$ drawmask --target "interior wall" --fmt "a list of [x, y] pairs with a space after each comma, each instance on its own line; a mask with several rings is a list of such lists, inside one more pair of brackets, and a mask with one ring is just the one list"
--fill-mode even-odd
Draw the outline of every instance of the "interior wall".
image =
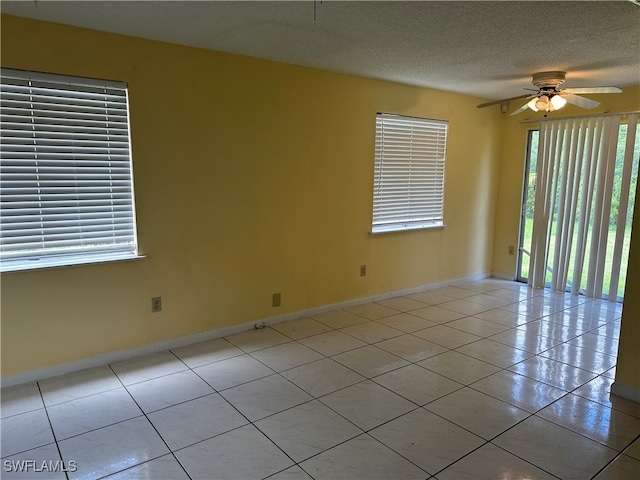
[[[2, 377], [115, 351], [135, 348], [191, 334], [342, 301], [491, 271], [502, 119], [499, 109], [475, 109], [480, 99], [220, 53], [2, 15], [1, 60], [4, 67], [128, 81], [139, 248], [144, 260], [2, 274]], [[370, 236], [371, 222], [375, 115], [379, 111], [450, 120], [445, 190], [445, 229]], [[150, 297], [162, 296], [163, 312], [151, 314]], [[271, 294], [282, 293], [282, 307], [271, 308]], [[361, 264], [368, 265], [368, 276], [359, 277]]]
[[640, 399], [640, 195], [636, 194], [630, 251], [623, 309], [615, 380], [616, 384], [635, 389], [635, 400]]

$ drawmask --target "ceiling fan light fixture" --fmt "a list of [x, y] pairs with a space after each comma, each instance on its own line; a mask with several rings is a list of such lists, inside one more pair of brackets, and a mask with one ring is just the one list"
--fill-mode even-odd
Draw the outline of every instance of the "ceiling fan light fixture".
[[551, 99], [550, 101], [555, 110], [558, 110], [562, 108], [566, 105], [567, 101], [560, 95], [554, 95]]
[[[535, 112], [541, 111], [548, 112], [556, 111], [563, 108], [568, 102], [581, 108], [589, 109], [597, 106], [601, 103], [579, 95], [583, 94], [618, 93], [623, 92], [620, 88], [611, 86], [597, 87], [579, 87], [561, 90], [560, 86], [565, 83], [566, 71], [548, 71], [534, 74], [532, 82], [537, 89], [534, 94], [525, 94], [505, 99], [487, 102], [476, 106], [480, 108], [501, 104], [504, 114], [505, 108], [505, 103], [526, 98], [527, 102], [509, 115], [515, 115], [529, 109]], [[633, 0], [639, 2], [640, 0]]]
[[536, 99], [535, 105], [538, 110], [543, 110], [548, 111], [549, 105], [549, 97], [545, 94], [543, 95], [542, 95]]

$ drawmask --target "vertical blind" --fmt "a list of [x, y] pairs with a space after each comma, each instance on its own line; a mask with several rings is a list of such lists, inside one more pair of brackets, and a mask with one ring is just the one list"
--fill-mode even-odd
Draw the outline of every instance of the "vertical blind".
[[130, 149], [127, 88], [124, 83], [2, 69], [1, 77], [0, 175], [0, 257], [3, 272], [53, 264], [70, 264], [136, 255], [136, 244], [134, 204]]
[[443, 226], [443, 207], [446, 146], [448, 122], [444, 121], [410, 117], [379, 113], [376, 118], [376, 139], [375, 150], [373, 216], [372, 233]]
[[[542, 122], [539, 137], [531, 260], [530, 285], [541, 288], [548, 284], [556, 291], [570, 290], [573, 294], [583, 293], [587, 296], [597, 298], [605, 297], [614, 302], [621, 294], [618, 289], [621, 266], [627, 260], [623, 253], [623, 244], [630, 219], [630, 209], [634, 193], [631, 188], [633, 173], [637, 174], [638, 158], [634, 158], [638, 115], [630, 114], [625, 128], [621, 128], [621, 115], [598, 116]], [[613, 204], [615, 185], [617, 202]]]

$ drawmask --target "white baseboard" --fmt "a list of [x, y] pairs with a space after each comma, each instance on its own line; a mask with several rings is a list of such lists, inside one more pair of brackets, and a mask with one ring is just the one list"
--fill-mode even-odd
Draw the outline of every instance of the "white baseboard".
[[337, 309], [342, 309], [395, 297], [408, 295], [430, 289], [442, 287], [465, 281], [472, 281], [490, 278], [492, 274], [477, 274], [471, 276], [404, 289], [312, 308], [229, 326], [139, 347], [134, 349], [122, 350], [94, 356], [63, 364], [34, 370], [2, 378], [0, 382], [2, 387], [6, 387], [44, 379], [126, 360], [143, 355], [154, 353], [231, 335], [254, 329], [258, 325], [274, 325], [282, 322], [311, 316]]
[[491, 277], [496, 279], [510, 281], [515, 281], [515, 276], [496, 272], [492, 273]]
[[611, 386], [611, 394], [627, 399], [631, 400], [635, 402], [640, 403], [640, 387], [635, 387], [627, 385], [621, 384], [618, 382], [614, 382]]
[[2, 378], [0, 382], [2, 388], [6, 387], [49, 378], [122, 361], [136, 357], [180, 347], [213, 339], [231, 335], [255, 328], [256, 322], [246, 322], [246, 323], [220, 328], [209, 331], [160, 342], [128, 350], [121, 350], [82, 359], [54, 366], [34, 370]]

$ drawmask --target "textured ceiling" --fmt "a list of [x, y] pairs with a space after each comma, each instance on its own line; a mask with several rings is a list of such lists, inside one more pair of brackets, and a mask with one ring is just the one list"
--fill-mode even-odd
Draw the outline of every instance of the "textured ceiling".
[[15, 2], [2, 0], [1, 7], [3, 13], [186, 45], [234, 53], [295, 64], [468, 94], [489, 99], [498, 99], [527, 93], [521, 89], [531, 86], [531, 75], [540, 70], [567, 70], [567, 87], [614, 85], [621, 87], [640, 84], [640, 6], [630, 1], [500, 1], [390, 2], [368, 1], [231, 1], [81, 1], [24, 0]]

